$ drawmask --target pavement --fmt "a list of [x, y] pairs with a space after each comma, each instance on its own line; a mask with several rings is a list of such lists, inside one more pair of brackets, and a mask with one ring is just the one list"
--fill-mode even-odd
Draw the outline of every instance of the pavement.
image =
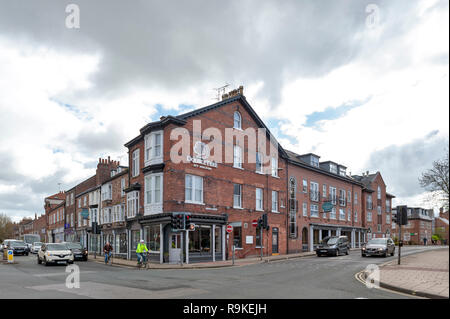
[[[261, 257], [247, 258], [239, 259], [235, 259], [234, 265], [232, 260], [230, 260], [211, 262], [192, 263], [188, 264], [185, 263], [181, 264], [171, 264], [167, 263], [161, 264], [152, 262], [148, 264], [148, 268], [153, 269], [189, 269], [212, 268], [216, 268], [238, 266], [242, 266], [283, 260], [287, 260], [295, 258], [314, 256], [316, 255], [315, 252], [304, 252], [295, 254], [283, 255], [264, 256], [261, 260]], [[112, 265], [115, 266], [131, 267], [135, 268], [137, 262], [134, 260], [128, 260], [120, 258], [112, 258]], [[98, 256], [94, 260], [94, 256], [92, 255], [89, 260], [95, 262], [104, 263], [104, 256]], [[358, 249], [351, 249], [354, 250], [360, 250]]]
[[429, 251], [411, 255], [401, 258], [400, 266], [397, 259], [391, 261], [380, 266], [380, 286], [389, 289], [417, 296], [436, 299], [437, 298], [449, 298], [449, 247], [441, 249]]

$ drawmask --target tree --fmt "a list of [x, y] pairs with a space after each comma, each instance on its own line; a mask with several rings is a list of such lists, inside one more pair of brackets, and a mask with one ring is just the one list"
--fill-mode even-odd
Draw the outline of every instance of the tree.
[[421, 174], [423, 175], [419, 178], [420, 186], [431, 192], [431, 198], [439, 202], [439, 204], [444, 206], [444, 208], [448, 210], [449, 206], [449, 152], [447, 148], [446, 155], [443, 159], [441, 159], [433, 162], [433, 168]]
[[5, 214], [1, 213], [0, 216], [0, 243], [3, 242], [4, 239], [12, 238], [13, 234], [13, 223], [10, 217], [9, 217]]

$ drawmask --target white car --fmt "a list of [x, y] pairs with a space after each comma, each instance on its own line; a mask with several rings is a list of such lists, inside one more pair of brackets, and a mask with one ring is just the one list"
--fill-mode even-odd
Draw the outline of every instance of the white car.
[[72, 251], [68, 248], [66, 244], [58, 243], [44, 243], [41, 247], [37, 255], [37, 260], [38, 264], [44, 263], [47, 267], [50, 263], [59, 264], [72, 264], [74, 261], [74, 257]]
[[34, 242], [31, 247], [30, 250], [30, 252], [34, 254], [39, 252], [39, 251], [43, 244], [42, 242]]

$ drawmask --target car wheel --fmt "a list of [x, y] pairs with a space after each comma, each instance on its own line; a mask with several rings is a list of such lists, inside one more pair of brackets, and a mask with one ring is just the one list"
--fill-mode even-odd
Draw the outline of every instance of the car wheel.
[[394, 256], [395, 254], [395, 250], [393, 250], [391, 254], [391, 256]]
[[365, 256], [367, 255], [362, 253], [361, 256], [363, 257], [367, 257]]
[[39, 257], [38, 255], [37, 258], [37, 263], [39, 264], [43, 263], [42, 262]]
[[339, 256], [340, 255], [339, 250], [340, 249], [336, 249], [336, 251], [335, 256]]
[[49, 266], [49, 264], [45, 257], [44, 258], [44, 264], [45, 266]]
[[347, 247], [346, 252], [346, 253], [344, 254], [349, 255], [349, 249]]
[[384, 258], [386, 258], [388, 254], [388, 253], [387, 249], [383, 255]]

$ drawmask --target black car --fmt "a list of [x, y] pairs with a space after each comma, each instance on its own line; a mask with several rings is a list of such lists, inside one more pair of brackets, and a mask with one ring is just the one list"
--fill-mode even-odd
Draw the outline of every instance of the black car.
[[316, 253], [318, 257], [325, 255], [339, 256], [340, 254], [344, 253], [348, 256], [350, 248], [349, 241], [347, 236], [331, 236], [329, 237], [325, 237], [321, 242], [316, 249]]
[[24, 255], [28, 256], [29, 252], [29, 250], [27, 244], [21, 241], [10, 241], [8, 245], [8, 249], [13, 250], [13, 255]]
[[80, 243], [76, 242], [64, 242], [68, 248], [69, 249], [71, 250], [74, 256], [74, 260], [80, 260], [87, 261], [88, 259], [88, 252]]

